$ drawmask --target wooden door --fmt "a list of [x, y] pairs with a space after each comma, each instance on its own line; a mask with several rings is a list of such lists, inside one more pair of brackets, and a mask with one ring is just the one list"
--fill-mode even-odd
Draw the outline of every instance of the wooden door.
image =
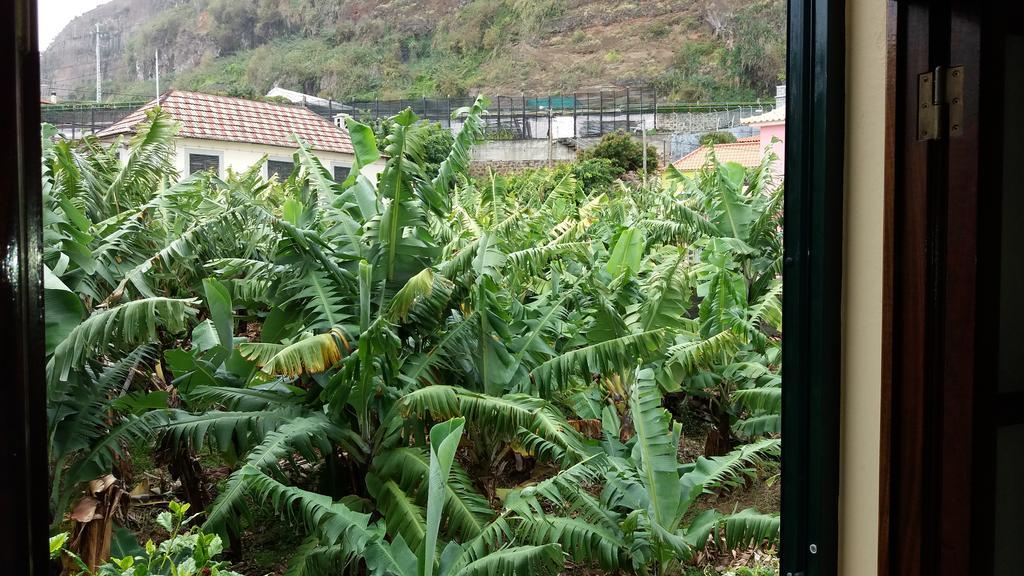
[[[1024, 339], [1016, 335], [1024, 324], [1024, 314], [1016, 317], [1016, 294], [1024, 294], [1024, 191], [1012, 175], [1017, 166], [1024, 166], [1024, 153], [1016, 141], [1024, 136], [1019, 107], [1024, 105], [1024, 48], [1019, 35], [1019, 18], [997, 2], [895, 2], [892, 11], [895, 22], [893, 57], [891, 177], [887, 194], [887, 331], [884, 387], [883, 474], [880, 574], [919, 575], [1017, 574], [1005, 559], [1012, 546], [1006, 536], [1021, 534], [1024, 502], [1010, 486], [1024, 454], [1024, 418], [1020, 417], [1024, 387], [1024, 372], [1014, 371], [1016, 358], [1024, 358]], [[941, 114], [937, 133], [921, 111], [930, 107], [926, 92]]]

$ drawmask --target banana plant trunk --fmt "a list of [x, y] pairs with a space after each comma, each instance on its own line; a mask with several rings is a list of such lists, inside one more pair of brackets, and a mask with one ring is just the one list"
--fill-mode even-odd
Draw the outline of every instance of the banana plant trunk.
[[203, 512], [208, 502], [206, 484], [201, 464], [193, 451], [187, 447], [180, 447], [173, 445], [165, 445], [160, 455], [165, 462], [172, 477], [180, 480], [185, 499], [190, 505], [195, 512]]
[[[110, 558], [110, 551], [114, 518], [129, 501], [128, 493], [124, 491], [119, 482], [112, 474], [89, 482], [88, 494], [77, 503], [69, 517], [72, 523], [69, 550], [79, 557], [91, 572]], [[69, 556], [64, 556], [63, 569], [65, 574], [79, 574], [80, 568]]]
[[731, 417], [728, 411], [718, 402], [712, 402], [712, 425], [710, 429], [705, 443], [704, 452], [705, 457], [721, 456], [729, 453], [732, 449], [731, 426]]

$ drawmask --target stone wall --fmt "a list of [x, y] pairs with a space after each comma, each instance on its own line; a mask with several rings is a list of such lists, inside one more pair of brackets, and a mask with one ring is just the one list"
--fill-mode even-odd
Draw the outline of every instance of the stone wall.
[[[691, 133], [674, 133], [669, 135], [668, 146], [668, 154], [670, 162], [674, 162], [701, 146], [700, 145], [700, 137], [708, 132], [693, 132]], [[742, 125], [731, 128], [719, 130], [722, 132], [728, 132], [739, 138], [754, 136], [758, 135], [758, 130], [751, 126]]]
[[767, 112], [775, 107], [771, 104], [766, 104], [762, 106], [747, 106], [718, 111], [702, 112], [659, 112], [657, 116], [657, 128], [658, 132], [683, 133], [702, 133], [725, 130], [734, 127], [740, 126], [741, 119]]
[[[469, 170], [470, 174], [475, 177], [486, 176], [492, 169], [495, 173], [502, 174], [507, 174], [519, 172], [525, 170], [545, 167], [550, 165], [546, 160], [510, 160], [504, 161], [500, 160], [478, 161], [474, 160], [471, 164]], [[551, 166], [568, 162], [570, 160], [560, 160], [551, 162]]]

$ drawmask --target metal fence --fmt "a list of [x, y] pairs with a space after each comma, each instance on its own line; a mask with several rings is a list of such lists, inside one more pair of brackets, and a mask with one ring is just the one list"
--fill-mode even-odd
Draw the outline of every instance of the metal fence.
[[[771, 110], [775, 102], [741, 102], [675, 103], [662, 101], [654, 89], [628, 89], [615, 91], [579, 92], [538, 97], [526, 96], [497, 96], [490, 99], [485, 129], [486, 137], [493, 140], [557, 139], [594, 137], [617, 131], [636, 132], [643, 130], [674, 131], [692, 129], [704, 131], [726, 129], [740, 124], [739, 119]], [[473, 104], [473, 97], [450, 97], [390, 100], [330, 101], [326, 103], [306, 106], [325, 117], [337, 120], [339, 114], [346, 114], [362, 121], [371, 121], [396, 115], [409, 107], [419, 118], [456, 130], [461, 126], [461, 120], [451, 118], [454, 111]]]
[[107, 103], [91, 103], [44, 105], [41, 110], [42, 121], [54, 125], [61, 134], [70, 139], [77, 139], [97, 132], [118, 121], [146, 103], [144, 100], [139, 102]]
[[[494, 140], [553, 139], [573, 139], [599, 136], [616, 131], [637, 132], [644, 130], [656, 130], [664, 132], [704, 132], [737, 126], [742, 118], [770, 110], [774, 102], [748, 102], [678, 103], [660, 101], [654, 89], [628, 89], [615, 91], [581, 92], [540, 97], [522, 96], [492, 96], [485, 119], [485, 137]], [[317, 103], [305, 102], [306, 107], [339, 125], [342, 113], [364, 122], [394, 116], [409, 107], [421, 119], [438, 123], [454, 131], [461, 127], [461, 119], [451, 117], [460, 107], [472, 106], [473, 97], [449, 97], [388, 100], [338, 101], [317, 99]], [[98, 131], [122, 118], [144, 102], [130, 103], [49, 105], [43, 107], [43, 120], [55, 125], [66, 137], [77, 138]]]
[[[658, 95], [653, 89], [626, 90], [562, 94], [540, 97], [523, 95], [517, 96], [498, 96], [490, 98], [485, 131], [487, 138], [499, 140], [576, 138], [601, 135], [619, 130], [632, 131], [657, 129]], [[454, 130], [458, 129], [461, 123], [458, 119], [452, 119], [452, 113], [460, 108], [473, 105], [473, 97], [448, 97], [393, 100], [328, 101], [328, 106], [309, 106], [322, 115], [332, 117], [342, 112], [361, 120], [372, 120], [395, 115], [409, 107], [419, 117]]]

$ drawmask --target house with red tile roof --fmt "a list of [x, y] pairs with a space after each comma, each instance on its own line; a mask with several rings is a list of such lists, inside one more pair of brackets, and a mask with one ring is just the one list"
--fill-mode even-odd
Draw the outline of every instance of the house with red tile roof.
[[740, 139], [733, 143], [716, 144], [712, 146], [701, 146], [673, 163], [674, 167], [681, 172], [686, 173], [696, 172], [706, 166], [713, 150], [715, 157], [719, 163], [735, 162], [746, 168], [753, 168], [760, 164], [762, 157], [762, 151], [760, 147], [760, 138], [756, 137]]
[[[177, 90], [170, 90], [95, 135], [102, 141], [113, 142], [118, 136], [130, 136], [145, 119], [147, 110], [159, 106], [181, 125], [175, 137], [176, 166], [180, 174], [187, 175], [197, 171], [210, 169], [223, 176], [229, 167], [236, 172], [246, 170], [266, 155], [267, 161], [263, 169], [266, 177], [276, 175], [283, 180], [292, 172], [293, 155], [297, 147], [294, 136], [301, 138], [339, 182], [346, 177], [354, 162], [354, 150], [347, 131], [304, 107]], [[365, 167], [363, 172], [370, 176], [383, 169], [383, 161], [378, 161], [377, 165]]]

